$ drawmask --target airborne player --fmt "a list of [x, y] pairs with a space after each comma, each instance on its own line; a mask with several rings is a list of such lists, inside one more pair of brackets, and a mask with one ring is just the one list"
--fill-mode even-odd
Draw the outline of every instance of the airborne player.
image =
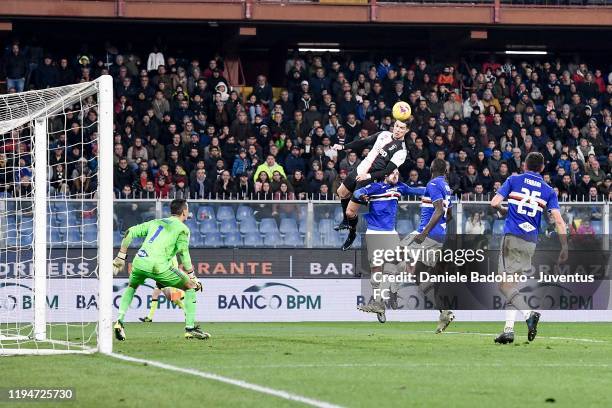
[[353, 141], [345, 145], [336, 144], [332, 147], [337, 150], [360, 150], [368, 147], [372, 148], [357, 168], [350, 172], [336, 192], [340, 198], [344, 217], [342, 223], [335, 230], [348, 229], [350, 233], [342, 246], [342, 250], [349, 250], [356, 237], [359, 205], [364, 203], [351, 196], [353, 192], [373, 182], [381, 181], [404, 163], [407, 153], [404, 138], [408, 130], [407, 124], [396, 119], [392, 131], [381, 131], [363, 139]]

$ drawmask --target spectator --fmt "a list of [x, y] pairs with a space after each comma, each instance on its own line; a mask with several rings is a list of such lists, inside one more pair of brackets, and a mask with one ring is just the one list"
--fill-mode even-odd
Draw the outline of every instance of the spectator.
[[267, 177], [271, 178], [274, 172], [274, 171], [278, 171], [283, 177], [287, 177], [286, 176], [285, 172], [282, 166], [276, 163], [276, 159], [273, 154], [269, 154], [266, 159], [266, 162], [257, 167], [254, 176], [254, 180], [257, 181], [259, 176], [262, 172], [266, 173]]
[[478, 212], [474, 212], [468, 219], [465, 228], [465, 233], [468, 234], [483, 235], [485, 231], [485, 225], [481, 219], [481, 214]]
[[27, 71], [27, 64], [25, 56], [21, 52], [19, 44], [14, 43], [11, 47], [11, 51], [5, 61], [5, 70], [7, 78], [7, 90], [11, 91], [12, 88], [17, 92], [24, 92], [25, 79]]

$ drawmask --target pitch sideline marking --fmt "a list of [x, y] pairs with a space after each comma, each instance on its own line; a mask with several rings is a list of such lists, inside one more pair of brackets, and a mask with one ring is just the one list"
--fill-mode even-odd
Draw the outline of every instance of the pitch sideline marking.
[[191, 375], [232, 385], [242, 388], [274, 396], [288, 400], [303, 403], [303, 404], [319, 408], [343, 408], [342, 406], [290, 393], [286, 391], [278, 390], [271, 388], [215, 374], [188, 368], [179, 367], [152, 360], [142, 359], [114, 353], [106, 354], [106, 355], [120, 360], [137, 363], [145, 364], [159, 368]]

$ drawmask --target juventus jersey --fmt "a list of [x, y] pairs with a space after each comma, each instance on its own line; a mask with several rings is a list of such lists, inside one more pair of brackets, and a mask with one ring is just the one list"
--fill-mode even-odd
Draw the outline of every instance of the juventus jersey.
[[377, 134], [377, 138], [368, 154], [357, 167], [357, 175], [365, 174], [377, 171], [384, 170], [391, 161], [399, 168], [404, 162], [407, 156], [407, 151], [404, 140], [398, 140], [394, 138], [392, 132], [388, 131], [382, 131]]
[[496, 193], [508, 199], [508, 212], [504, 227], [504, 234], [509, 234], [514, 235], [531, 242], [537, 242], [541, 219], [544, 209], [559, 209], [558, 198], [556, 192], [543, 179], [540, 174], [529, 171], [523, 174], [510, 176]]

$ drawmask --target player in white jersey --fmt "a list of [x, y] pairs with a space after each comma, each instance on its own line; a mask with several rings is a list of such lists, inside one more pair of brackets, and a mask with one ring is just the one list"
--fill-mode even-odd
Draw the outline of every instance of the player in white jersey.
[[407, 156], [407, 151], [404, 141], [408, 128], [406, 123], [396, 120], [394, 124], [392, 132], [382, 131], [366, 138], [354, 141], [344, 145], [337, 144], [332, 147], [337, 150], [356, 150], [372, 146], [370, 151], [357, 168], [349, 173], [336, 192], [340, 198], [344, 217], [343, 222], [335, 229], [349, 229], [349, 234], [342, 247], [343, 251], [349, 249], [356, 237], [359, 205], [365, 204], [352, 197], [354, 191], [373, 182], [381, 181], [404, 163]]
[[[547, 209], [554, 220], [561, 243], [561, 251], [558, 258], [559, 263], [565, 262], [567, 258], [567, 238], [566, 225], [561, 215], [556, 192], [544, 180], [540, 174], [544, 169], [545, 165], [544, 156], [538, 152], [532, 152], [527, 155], [525, 162], [527, 171], [523, 174], [511, 176], [506, 180], [490, 203], [492, 207], [497, 209], [502, 215], [507, 214], [504, 226], [504, 235], [501, 246], [498, 271], [508, 276], [518, 275], [531, 268], [531, 260], [536, 248], [542, 215]], [[500, 291], [507, 297], [506, 323], [503, 332], [495, 339], [496, 343], [504, 344], [513, 343], [514, 339], [514, 324], [516, 312], [520, 311], [525, 319], [528, 329], [528, 340], [533, 341], [536, 336], [540, 313], [531, 310], [519, 292], [516, 283], [503, 281], [500, 285]], [[502, 207], [502, 201], [508, 198], [508, 208]]]

